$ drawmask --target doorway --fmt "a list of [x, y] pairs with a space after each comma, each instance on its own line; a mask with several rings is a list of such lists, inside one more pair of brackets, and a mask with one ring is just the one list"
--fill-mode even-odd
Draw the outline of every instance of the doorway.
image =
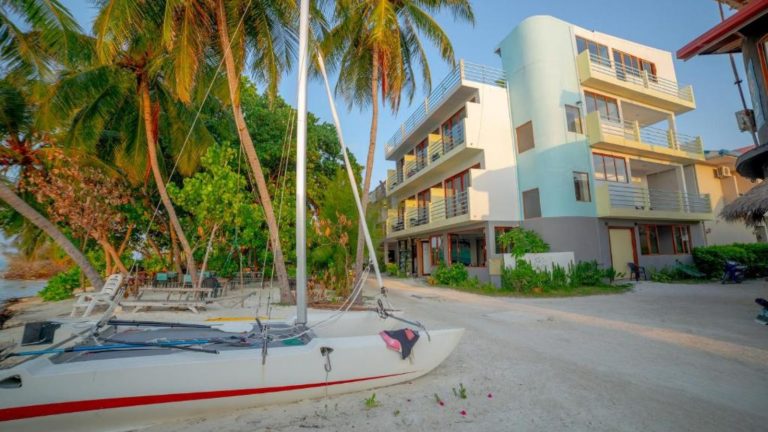
[[626, 227], [609, 227], [609, 239], [612, 267], [618, 273], [623, 273], [625, 278], [629, 276], [629, 270], [627, 264], [631, 262], [637, 264], [636, 247], [634, 232], [634, 228]]
[[430, 242], [426, 240], [420, 242], [421, 248], [421, 275], [427, 275], [431, 274], [431, 265]]

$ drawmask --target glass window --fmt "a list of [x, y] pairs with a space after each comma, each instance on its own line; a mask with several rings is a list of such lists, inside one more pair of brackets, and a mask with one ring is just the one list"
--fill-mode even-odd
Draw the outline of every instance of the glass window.
[[654, 225], [639, 225], [639, 234], [641, 245], [641, 255], [654, 255], [659, 253], [658, 234], [657, 227]]
[[585, 91], [585, 97], [587, 108], [587, 112], [590, 113], [597, 111], [599, 112], [602, 119], [618, 122], [620, 121], [619, 109], [617, 100], [615, 99], [591, 92]]
[[528, 190], [523, 192], [523, 203], [524, 219], [536, 218], [541, 217], [541, 210], [539, 192], [539, 188]]
[[442, 242], [443, 236], [432, 236], [430, 239], [431, 263], [433, 265], [438, 265], [444, 261], [444, 254]]
[[690, 226], [674, 226], [675, 253], [680, 254], [689, 254], [691, 249], [690, 242]]
[[582, 122], [580, 108], [570, 105], [565, 105], [566, 112], [567, 128], [569, 132], [575, 132], [573, 133], [583, 134]]
[[583, 172], [573, 172], [573, 178], [575, 191], [576, 201], [589, 202], [592, 200], [591, 199], [588, 174]]
[[595, 180], [605, 180], [605, 168], [603, 156], [598, 154], [593, 154], [593, 158], [595, 174]]
[[613, 156], [593, 153], [593, 160], [596, 180], [600, 180], [625, 183], [629, 180], [626, 166], [626, 162], [624, 158]]
[[534, 148], [535, 146], [534, 138], [533, 133], [532, 122], [530, 121], [516, 128], [516, 134], [517, 142], [518, 154], [521, 154], [526, 151]]

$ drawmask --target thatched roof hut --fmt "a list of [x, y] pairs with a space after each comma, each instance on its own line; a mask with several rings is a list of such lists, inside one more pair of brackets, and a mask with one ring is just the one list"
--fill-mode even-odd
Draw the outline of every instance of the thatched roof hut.
[[724, 207], [720, 214], [722, 218], [729, 222], [736, 221], [742, 221], [749, 226], [754, 226], [763, 225], [765, 217], [768, 212], [768, 181], [764, 181], [754, 187], [745, 194]]

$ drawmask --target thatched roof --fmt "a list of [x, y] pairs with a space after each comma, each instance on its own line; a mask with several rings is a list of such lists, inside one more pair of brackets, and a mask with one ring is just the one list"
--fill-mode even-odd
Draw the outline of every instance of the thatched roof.
[[727, 221], [742, 221], [749, 226], [755, 226], [764, 224], [764, 219], [768, 210], [768, 181], [764, 181], [757, 185], [745, 194], [724, 207], [719, 215]]

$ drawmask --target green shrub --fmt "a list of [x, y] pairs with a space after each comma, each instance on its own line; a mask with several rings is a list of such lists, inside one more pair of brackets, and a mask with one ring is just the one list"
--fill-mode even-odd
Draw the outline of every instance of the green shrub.
[[66, 299], [71, 297], [75, 288], [79, 287], [80, 283], [80, 271], [79, 267], [75, 266], [64, 272], [60, 273], [48, 280], [47, 285], [37, 294], [45, 301], [57, 301]]
[[549, 245], [542, 239], [538, 233], [532, 230], [528, 230], [523, 228], [515, 228], [499, 236], [498, 240], [501, 244], [506, 245], [511, 254], [517, 258], [521, 257], [527, 253], [544, 253], [550, 250]]
[[585, 286], [597, 286], [602, 284], [605, 278], [610, 278], [605, 269], [601, 269], [597, 261], [582, 261], [570, 266], [569, 270], [570, 274], [570, 283], [572, 287]]
[[586, 286], [606, 286], [605, 279], [611, 280], [616, 277], [616, 272], [611, 268], [602, 270], [596, 261], [580, 262], [574, 265], [570, 265], [567, 269], [556, 265], [552, 269], [536, 270], [531, 264], [524, 260], [517, 260], [515, 268], [503, 268], [502, 273], [502, 289], [519, 293], [544, 293], [554, 291], [564, 291]]
[[709, 278], [720, 277], [724, 269], [725, 261], [735, 261], [748, 266], [748, 274], [753, 275], [762, 273], [768, 264], [768, 260], [759, 261], [758, 256], [752, 250], [756, 251], [763, 257], [765, 257], [764, 251], [757, 247], [749, 245], [732, 244], [734, 245], [717, 245], [694, 248], [692, 252], [693, 258], [697, 268]]
[[400, 271], [398, 266], [394, 263], [387, 263], [385, 269], [386, 273], [391, 276], [396, 277], [400, 277]]
[[441, 262], [437, 269], [433, 271], [432, 278], [440, 285], [459, 287], [469, 279], [469, 275], [467, 270], [463, 264], [459, 263], [455, 263], [449, 267], [445, 263]]

